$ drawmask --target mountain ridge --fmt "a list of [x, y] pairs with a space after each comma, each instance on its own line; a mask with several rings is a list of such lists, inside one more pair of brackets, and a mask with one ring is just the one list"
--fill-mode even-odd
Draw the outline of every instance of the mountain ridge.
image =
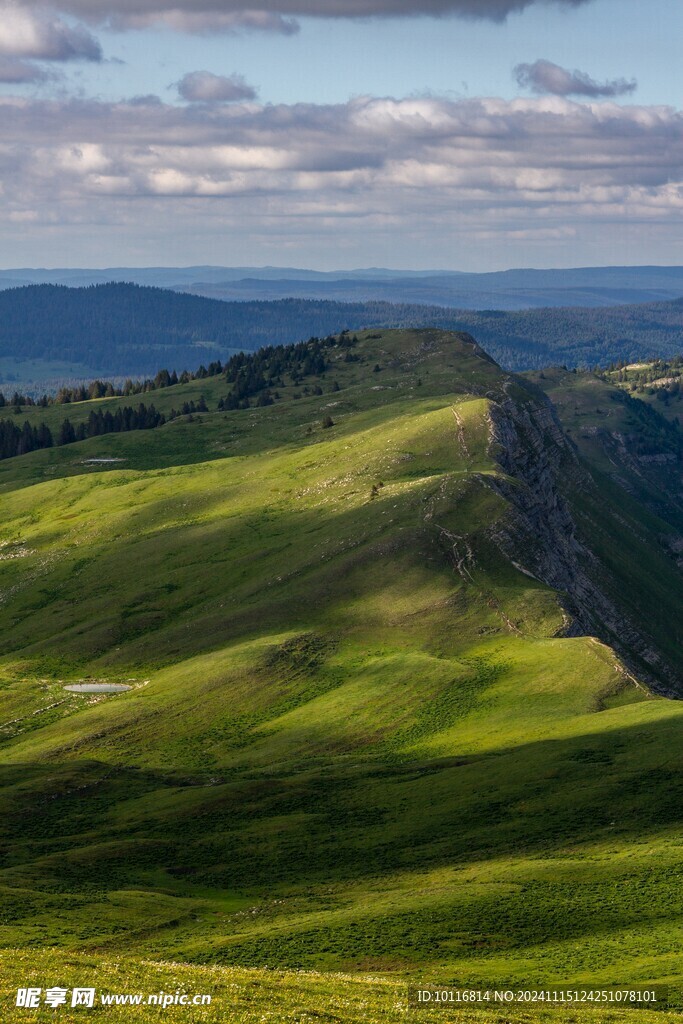
[[197, 266], [173, 268], [168, 267], [84, 269], [34, 269], [0, 270], [0, 288], [39, 283], [64, 284], [73, 287], [116, 281], [174, 289], [225, 300], [273, 300], [290, 297], [344, 301], [367, 301], [412, 302], [466, 309], [518, 309], [575, 305], [592, 307], [670, 299], [683, 295], [683, 268], [674, 266], [612, 266], [557, 269], [518, 268], [478, 273], [449, 270], [394, 270], [385, 268], [321, 271], [296, 268], [250, 267], [235, 268]]
[[[656, 412], [599, 376], [560, 370], [521, 377], [502, 370], [470, 337], [436, 330], [373, 330], [334, 337], [306, 374], [283, 372], [273, 404], [218, 411], [237, 381], [218, 375], [157, 390], [153, 399], [161, 412], [203, 394], [209, 411], [177, 418], [153, 430], [104, 435], [0, 462], [0, 837], [14, 852], [0, 864], [0, 940], [32, 957], [50, 916], [52, 942], [66, 957], [114, 952], [117, 958], [238, 967], [360, 972], [420, 983], [426, 976], [481, 985], [569, 982], [605, 985], [632, 979], [679, 983], [677, 931], [680, 914], [682, 772], [675, 756], [683, 717], [683, 701], [660, 696], [680, 671], [681, 577], [675, 557], [681, 455], [679, 433]], [[628, 491], [619, 480], [629, 469], [613, 439], [632, 433], [649, 452], [671, 452], [675, 462], [635, 461]], [[111, 695], [65, 692], [65, 685], [97, 681], [130, 687]], [[71, 405], [73, 419], [130, 401], [122, 396]], [[26, 416], [63, 415], [53, 407], [26, 410]], [[652, 943], [641, 942], [644, 914]]]

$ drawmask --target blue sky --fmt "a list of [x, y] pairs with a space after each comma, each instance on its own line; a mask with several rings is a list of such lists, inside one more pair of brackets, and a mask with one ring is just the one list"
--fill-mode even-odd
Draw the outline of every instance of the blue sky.
[[[120, 0], [61, 0], [58, 11], [44, 12], [30, 0], [0, 0], [0, 266], [212, 263], [297, 265], [327, 269], [368, 265], [488, 270], [520, 265], [561, 266], [615, 263], [679, 263], [683, 210], [683, 118], [679, 107], [683, 74], [677, 51], [683, 32], [683, 5], [674, 0], [431, 0], [411, 8], [412, 0], [333, 0], [337, 12], [384, 11], [373, 18], [307, 16], [306, 11], [331, 9], [315, 0], [267, 0], [268, 15], [221, 0]], [[501, 13], [516, 4], [526, 8], [499, 20], [457, 16], [465, 8]], [[447, 17], [393, 16], [386, 10], [424, 11], [427, 6]]]
[[125, 65], [80, 67], [69, 76], [91, 94], [114, 100], [131, 94], [155, 93], [172, 99], [168, 86], [189, 71], [204, 68], [218, 74], [242, 73], [259, 88], [262, 101], [340, 103], [357, 94], [398, 97], [429, 91], [439, 94], [501, 96], [509, 99], [521, 93], [511, 71], [516, 64], [544, 58], [569, 68], [580, 68], [598, 79], [636, 78], [639, 85], [634, 97], [639, 103], [680, 105], [683, 88], [683, 65], [680, 59], [680, 41], [683, 36], [683, 5], [675, 0], [630, 0], [624, 18], [625, 0], [597, 0], [580, 8], [536, 7], [509, 17], [504, 24], [453, 17], [350, 20], [300, 18], [301, 32], [292, 36], [258, 33], [235, 36], [193, 36], [170, 32], [100, 33], [106, 55], [127, 61]]

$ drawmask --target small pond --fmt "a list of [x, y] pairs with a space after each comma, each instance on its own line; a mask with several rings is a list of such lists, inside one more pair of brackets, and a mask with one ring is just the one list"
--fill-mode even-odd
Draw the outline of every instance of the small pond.
[[96, 683], [83, 683], [81, 684], [74, 684], [65, 686], [64, 689], [69, 692], [80, 693], [98, 694], [105, 693], [116, 693], [128, 691], [131, 687], [124, 684]]

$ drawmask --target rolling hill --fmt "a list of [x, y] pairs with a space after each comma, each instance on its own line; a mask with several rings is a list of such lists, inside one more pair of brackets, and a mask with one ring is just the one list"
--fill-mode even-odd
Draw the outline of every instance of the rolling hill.
[[[0, 463], [1, 934], [5, 968], [20, 957], [31, 977], [53, 978], [57, 964], [98, 964], [98, 980], [116, 992], [124, 965], [137, 986], [170, 983], [162, 961], [176, 964], [172, 982], [199, 991], [208, 977], [223, 999], [197, 1020], [409, 1020], [401, 1001], [405, 981], [482, 985], [683, 983], [680, 738], [683, 728], [681, 641], [681, 433], [674, 425], [606, 379], [559, 369], [521, 377], [502, 370], [467, 334], [376, 329], [325, 340], [325, 365], [295, 379], [283, 372], [273, 404], [226, 411], [216, 409], [233, 387], [222, 375], [154, 392], [161, 411], [202, 395], [210, 411], [159, 426], [36, 451]], [[69, 407], [74, 420], [128, 401], [112, 397]], [[82, 694], [63, 687], [97, 682], [129, 687], [125, 692]], [[21, 413], [33, 418], [64, 414], [53, 406]], [[369, 976], [365, 1006], [355, 986]]]

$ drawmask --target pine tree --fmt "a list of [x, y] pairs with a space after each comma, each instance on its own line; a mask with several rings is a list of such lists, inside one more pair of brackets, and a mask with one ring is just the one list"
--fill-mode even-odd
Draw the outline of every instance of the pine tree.
[[62, 424], [60, 430], [58, 444], [61, 445], [66, 445], [76, 442], [76, 436], [74, 428], [69, 419], [65, 419]]

